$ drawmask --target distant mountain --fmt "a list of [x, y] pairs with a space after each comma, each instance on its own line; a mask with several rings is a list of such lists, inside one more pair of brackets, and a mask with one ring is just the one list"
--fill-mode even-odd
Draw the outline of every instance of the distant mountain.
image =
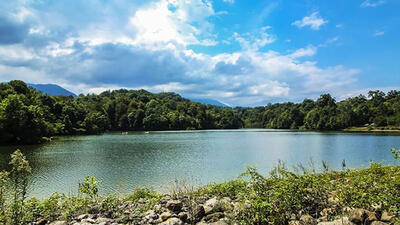
[[47, 94], [54, 96], [60, 95], [64, 95], [76, 97], [77, 95], [73, 93], [58, 85], [54, 84], [26, 84], [31, 87], [32, 87], [41, 92]]
[[191, 100], [198, 103], [207, 104], [216, 106], [227, 107], [231, 107], [219, 101], [212, 99], [189, 99]]

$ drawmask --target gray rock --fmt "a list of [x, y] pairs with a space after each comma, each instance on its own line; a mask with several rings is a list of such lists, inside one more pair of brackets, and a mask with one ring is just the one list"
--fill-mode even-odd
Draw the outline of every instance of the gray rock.
[[304, 223], [302, 224], [309, 225], [315, 225], [317, 224], [317, 220], [312, 217], [309, 215], [303, 215], [302, 217], [301, 215], [300, 221]]
[[207, 200], [204, 205], [205, 214], [207, 215], [216, 212], [220, 212], [222, 210], [222, 206], [221, 202], [216, 199], [216, 197], [213, 198], [208, 200]]
[[95, 220], [90, 218], [85, 218], [87, 219], [84, 219], [80, 222], [83, 223], [94, 224], [97, 222]]
[[169, 218], [168, 220], [161, 223], [159, 224], [162, 225], [183, 225], [183, 223], [180, 219], [173, 217], [174, 218]]
[[101, 223], [111, 223], [114, 221], [112, 219], [101, 217], [100, 217], [96, 219], [96, 223], [100, 224]]
[[226, 221], [222, 220], [212, 223], [209, 224], [211, 225], [228, 225], [228, 223]]
[[172, 213], [168, 211], [167, 212], [163, 212], [160, 216], [161, 220], [164, 221], [171, 217], [172, 215]]
[[343, 218], [332, 221], [326, 222], [321, 222], [317, 224], [319, 225], [353, 225], [355, 224], [351, 223], [347, 217], [343, 217]]
[[89, 215], [87, 214], [84, 214], [80, 215], [77, 217], [75, 218], [79, 221], [80, 221], [84, 219], [89, 218]]
[[352, 222], [356, 224], [362, 224], [366, 218], [367, 217], [366, 213], [364, 209], [354, 209], [351, 213], [349, 218], [350, 222]]
[[181, 201], [177, 200], [170, 200], [166, 203], [166, 207], [172, 211], [177, 213], [182, 209], [183, 205]]
[[388, 224], [381, 221], [375, 221], [370, 224], [372, 225], [388, 225]]
[[178, 215], [179, 219], [180, 219], [184, 222], [186, 222], [187, 221], [189, 216], [188, 213], [184, 212], [180, 212]]
[[203, 206], [199, 205], [200, 206], [197, 206], [194, 212], [194, 219], [197, 221], [201, 220], [205, 215], [205, 211]]
[[66, 221], [55, 221], [49, 224], [50, 225], [68, 225]]
[[381, 216], [381, 221], [386, 222], [393, 222], [393, 221], [395, 217], [392, 215], [391, 215], [386, 211], [384, 211]]

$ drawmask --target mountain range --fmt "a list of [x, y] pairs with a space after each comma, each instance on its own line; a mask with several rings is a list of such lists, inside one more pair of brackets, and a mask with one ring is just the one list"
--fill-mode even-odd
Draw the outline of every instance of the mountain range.
[[[60, 95], [64, 95], [76, 97], [77, 95], [74, 93], [58, 85], [54, 84], [26, 84], [31, 87], [32, 87], [41, 92], [47, 94], [54, 96]], [[195, 102], [212, 105], [224, 107], [229, 107], [229, 106], [217, 100], [205, 98], [198, 99], [192, 98], [188, 98], [191, 100]]]

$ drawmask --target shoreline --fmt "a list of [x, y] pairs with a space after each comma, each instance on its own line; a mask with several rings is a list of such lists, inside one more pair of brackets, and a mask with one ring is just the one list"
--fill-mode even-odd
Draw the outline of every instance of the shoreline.
[[363, 224], [380, 225], [398, 224], [400, 220], [400, 209], [398, 205], [400, 197], [400, 166], [384, 166], [372, 162], [370, 168], [356, 169], [348, 169], [344, 166], [342, 171], [334, 171], [327, 168], [322, 172], [317, 173], [311, 169], [299, 168], [299, 172], [295, 173], [288, 170], [281, 164], [271, 171], [270, 176], [262, 176], [254, 167], [248, 167], [246, 171], [241, 178], [222, 183], [213, 183], [199, 187], [195, 187], [183, 182], [176, 182], [169, 193], [163, 193], [144, 188], [135, 189], [133, 193], [121, 195], [116, 194], [104, 195], [98, 195], [101, 184], [92, 177], [88, 177], [80, 184], [78, 195], [70, 196], [56, 193], [43, 199], [30, 198], [24, 205], [24, 214], [25, 224], [36, 225], [88, 225], [92, 224], [103, 225], [153, 224], [168, 225], [227, 225], [242, 224], [339, 225], [343, 221], [348, 225], [359, 225]]

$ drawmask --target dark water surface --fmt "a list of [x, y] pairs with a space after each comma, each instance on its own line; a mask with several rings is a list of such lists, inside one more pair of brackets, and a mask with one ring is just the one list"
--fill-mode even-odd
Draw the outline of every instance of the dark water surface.
[[290, 167], [300, 164], [308, 165], [311, 158], [316, 163], [316, 167], [320, 167], [321, 161], [325, 160], [331, 168], [340, 169], [342, 160], [346, 160], [348, 167], [354, 168], [367, 167], [371, 160], [391, 164], [395, 162], [389, 150], [393, 148], [400, 148], [400, 136], [395, 134], [346, 133], [336, 132], [311, 132], [259, 129], [245, 129], [239, 130], [179, 131], [155, 132], [132, 132], [127, 135], [122, 135], [118, 133], [108, 133], [96, 136], [77, 136], [61, 137], [51, 143], [31, 146], [0, 146], [0, 169], [7, 168], [10, 153], [17, 148], [21, 149], [27, 156], [33, 168], [31, 191], [31, 195], [39, 197], [47, 196], [56, 191], [66, 193], [75, 193], [79, 182], [87, 175], [95, 177], [103, 181], [100, 187], [102, 193], [129, 192], [135, 187], [149, 186], [165, 192], [175, 179], [182, 180], [198, 185], [213, 182], [220, 182], [232, 179], [236, 177], [245, 170], [245, 164], [255, 164], [265, 173], [277, 164], [278, 160], [282, 160]]

